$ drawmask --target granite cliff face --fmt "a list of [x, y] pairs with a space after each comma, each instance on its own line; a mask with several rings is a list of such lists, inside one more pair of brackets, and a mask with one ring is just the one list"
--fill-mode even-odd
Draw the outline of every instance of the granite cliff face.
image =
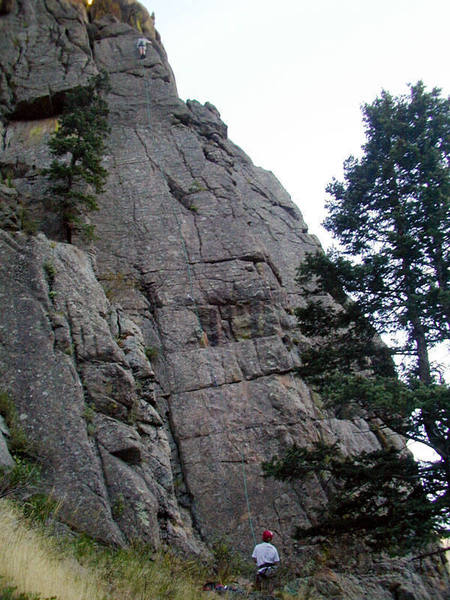
[[[36, 442], [43, 464], [46, 485], [61, 502], [64, 521], [105, 541], [122, 544], [139, 537], [156, 546], [167, 542], [188, 551], [205, 552], [205, 543], [225, 534], [243, 552], [253, 546], [245, 487], [246, 483], [255, 531], [271, 526], [284, 553], [295, 554], [291, 536], [296, 525], [310, 523], [313, 508], [327, 501], [321, 485], [293, 486], [263, 479], [260, 465], [293, 442], [303, 446], [320, 439], [337, 442], [349, 453], [378, 448], [381, 443], [369, 422], [339, 420], [321, 410], [319, 401], [295, 374], [299, 348], [305, 342], [291, 310], [302, 302], [294, 283], [295, 270], [304, 254], [320, 247], [317, 239], [310, 235], [299, 211], [272, 174], [254, 166], [249, 158], [227, 138], [227, 128], [213, 105], [178, 99], [174, 78], [158, 36], [147, 14], [145, 33], [154, 40], [145, 60], [136, 60], [136, 21], [122, 22], [123, 11], [88, 13], [81, 2], [58, 0], [17, 0], [0, 19], [0, 106], [2, 110], [0, 168], [9, 185], [0, 185], [0, 282], [1, 286], [0, 345], [1, 387], [12, 396], [28, 436]], [[62, 242], [57, 220], [42, 203], [46, 183], [39, 171], [50, 163], [46, 142], [56, 123], [65, 93], [102, 69], [109, 71], [112, 88], [109, 99], [111, 130], [105, 162], [109, 175], [106, 191], [100, 198], [100, 210], [90, 215], [98, 238], [88, 247], [78, 238], [73, 246]], [[445, 598], [438, 582], [417, 580], [412, 598]], [[39, 234], [31, 236], [23, 232], [24, 213], [37, 224]], [[389, 591], [390, 580], [373, 597], [400, 598]], [[9, 460], [3, 444], [0, 459]]]

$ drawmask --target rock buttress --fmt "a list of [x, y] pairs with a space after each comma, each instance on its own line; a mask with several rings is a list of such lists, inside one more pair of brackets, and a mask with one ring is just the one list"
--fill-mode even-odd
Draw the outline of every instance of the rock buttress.
[[[320, 249], [319, 240], [308, 234], [301, 213], [273, 175], [257, 167], [227, 136], [227, 129], [214, 105], [180, 101], [160, 38], [155, 32], [145, 60], [136, 60], [137, 29], [111, 15], [90, 21], [82, 5], [52, 0], [21, 0], [0, 20], [2, 57], [0, 104], [3, 112], [0, 166], [13, 183], [18, 198], [43, 233], [33, 238], [17, 232], [17, 219], [10, 217], [1, 238], [2, 298], [5, 307], [0, 322], [0, 363], [2, 383], [16, 403], [28, 435], [41, 447], [47, 485], [64, 501], [64, 518], [75, 527], [117, 544], [139, 537], [155, 545], [166, 542], [197, 553], [204, 550], [203, 543], [226, 535], [238, 549], [248, 553], [253, 543], [249, 517], [257, 533], [268, 526], [275, 531], [281, 552], [293, 554], [292, 535], [296, 526], [309, 524], [315, 509], [327, 501], [319, 482], [290, 485], [262, 478], [261, 464], [294, 443], [305, 447], [316, 441], [338, 442], [345, 453], [376, 450], [381, 444], [365, 420], [342, 421], [323, 411], [314, 395], [295, 374], [301, 347], [307, 342], [297, 328], [293, 309], [303, 302], [294, 283], [295, 271], [305, 253]], [[77, 248], [60, 242], [57, 219], [42, 207], [46, 184], [39, 171], [50, 163], [47, 140], [54, 129], [64, 93], [103, 69], [109, 72], [112, 88], [109, 98], [111, 132], [104, 164], [110, 173], [105, 193], [99, 198], [100, 211], [90, 215], [98, 238], [88, 247], [76, 239]]]
[[[290, 547], [294, 522], [309, 523], [313, 506], [326, 500], [323, 490], [294, 487], [262, 479], [261, 464], [294, 442], [304, 446], [320, 439], [339, 440], [347, 451], [375, 449], [379, 444], [366, 423], [331, 420], [318, 409], [308, 388], [294, 375], [303, 339], [291, 311], [302, 301], [294, 284], [295, 270], [305, 252], [320, 248], [317, 239], [309, 235], [300, 212], [272, 174], [254, 166], [249, 158], [228, 139], [226, 127], [214, 105], [180, 101], [165, 53], [156, 35], [145, 60], [137, 60], [136, 41], [139, 31], [110, 15], [90, 23], [82, 5], [48, 0], [25, 0], [1, 20], [8, 60], [2, 70], [9, 84], [2, 99], [9, 120], [4, 124], [1, 163], [42, 231], [57, 237], [57, 222], [41, 206], [46, 183], [38, 171], [50, 162], [46, 144], [59, 112], [52, 99], [104, 69], [109, 73], [112, 88], [108, 97], [111, 131], [104, 163], [109, 172], [106, 192], [99, 198], [100, 210], [91, 216], [98, 237], [89, 250], [89, 261], [80, 250], [60, 244], [21, 238], [5, 241], [5, 252], [17, 251], [5, 260], [6, 268], [19, 260], [21, 243], [26, 261], [39, 275], [38, 313], [43, 315], [35, 334], [48, 339], [48, 360], [56, 361], [65, 392], [57, 389], [54, 377], [45, 386], [46, 397], [58, 403], [78, 397], [77, 423], [60, 429], [57, 409], [51, 411], [61, 437], [86, 444], [87, 461], [104, 492], [95, 491], [111, 514], [104, 517], [117, 537], [130, 538], [152, 530], [152, 541], [159, 543], [158, 517], [165, 528], [185, 516], [187, 531], [193, 525], [203, 540], [229, 534], [243, 550], [252, 543], [243, 480], [245, 470], [254, 528], [274, 528], [281, 546]], [[6, 380], [23, 412], [35, 415], [43, 392], [25, 392], [10, 375]], [[30, 387], [47, 368], [37, 362], [19, 383]], [[17, 370], [18, 348], [27, 348], [22, 338], [6, 361], [9, 374]], [[11, 289], [7, 293], [13, 314], [25, 314], [15, 302], [27, 293]], [[67, 459], [60, 439], [51, 453], [62, 466]], [[55, 270], [51, 290], [45, 293], [45, 264]], [[76, 460], [69, 476], [80, 482], [94, 477], [75, 476]], [[30, 427], [30, 435], [42, 439], [44, 430]]]

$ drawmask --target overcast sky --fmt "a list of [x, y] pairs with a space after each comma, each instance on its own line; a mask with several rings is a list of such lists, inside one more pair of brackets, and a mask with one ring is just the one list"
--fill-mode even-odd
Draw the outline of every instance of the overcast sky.
[[317, 234], [326, 247], [330, 238], [319, 226], [324, 217], [325, 186], [333, 176], [342, 178], [342, 162], [351, 154], [358, 155], [364, 140], [360, 106], [375, 99], [383, 88], [394, 94], [407, 93], [407, 85], [422, 79], [428, 88], [439, 87], [446, 93], [450, 91], [449, 44], [450, 0], [276, 0], [144, 0], [143, 4], [156, 15], [156, 27], [160, 34], [176, 79], [180, 98], [214, 103], [228, 127], [229, 137], [247, 153], [255, 164], [273, 172], [300, 208], [311, 231]]

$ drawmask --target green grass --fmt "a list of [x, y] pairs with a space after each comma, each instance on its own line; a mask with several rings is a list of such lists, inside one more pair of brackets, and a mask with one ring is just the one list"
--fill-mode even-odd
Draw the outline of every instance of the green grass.
[[16, 408], [14, 403], [10, 396], [6, 392], [0, 391], [0, 413], [4, 418], [9, 430], [10, 435], [8, 443], [9, 450], [12, 454], [16, 454], [29, 456], [34, 454], [33, 444], [28, 440], [22, 427], [21, 427]]
[[160, 353], [160, 349], [154, 346], [148, 346], [146, 347], [145, 348], [145, 354], [148, 360], [151, 361], [155, 360], [159, 355]]
[[55, 596], [50, 599], [43, 599], [38, 595], [34, 594], [30, 594], [18, 592], [16, 586], [2, 586], [0, 581], [0, 600], [55, 600]]

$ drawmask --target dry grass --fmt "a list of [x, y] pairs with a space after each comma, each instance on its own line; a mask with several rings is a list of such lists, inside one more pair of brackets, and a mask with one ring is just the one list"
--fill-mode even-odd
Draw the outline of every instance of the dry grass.
[[197, 600], [206, 598], [201, 591], [201, 585], [207, 575], [205, 569], [194, 561], [190, 562], [177, 557], [170, 552], [149, 553], [148, 548], [129, 548], [120, 550], [103, 547], [82, 536], [75, 540], [62, 542], [49, 535], [39, 526], [33, 526], [11, 502], [1, 499], [0, 504], [0, 566], [1, 584], [17, 587], [17, 593], [36, 594], [43, 598], [56, 598], [60, 600]]
[[53, 541], [37, 531], [25, 525], [22, 517], [7, 501], [3, 500], [0, 503], [0, 571], [7, 583], [16, 586], [18, 591], [31, 594], [35, 593], [45, 597], [55, 596], [65, 600], [100, 600], [104, 598], [102, 581], [93, 570], [88, 573], [75, 559], [69, 556], [60, 557]]
[[99, 567], [111, 583], [111, 597], [122, 600], [145, 600], [149, 599], [186, 600], [205, 600], [201, 591], [201, 584], [204, 580], [197, 565], [178, 558], [169, 552], [159, 552], [150, 558], [145, 556], [145, 551], [130, 548], [112, 553], [107, 553], [99, 559]]

